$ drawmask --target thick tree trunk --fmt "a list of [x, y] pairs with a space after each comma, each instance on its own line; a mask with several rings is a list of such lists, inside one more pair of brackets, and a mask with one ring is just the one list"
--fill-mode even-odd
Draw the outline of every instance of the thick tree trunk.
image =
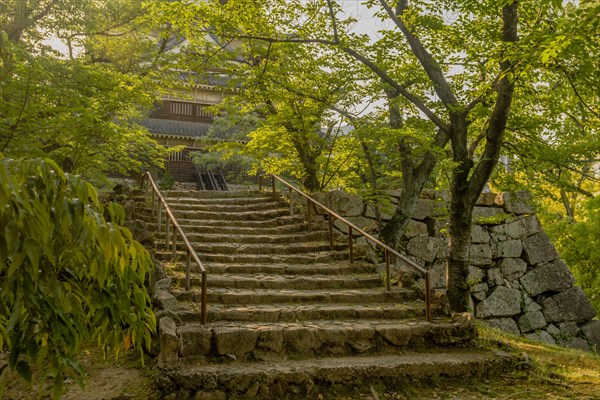
[[457, 165], [452, 174], [451, 190], [450, 221], [449, 229], [450, 237], [449, 246], [450, 250], [447, 262], [447, 294], [451, 309], [456, 312], [462, 312], [467, 311], [469, 300], [469, 290], [468, 279], [470, 256], [471, 217], [474, 204], [469, 176], [474, 164], [467, 149], [467, 129], [466, 116], [461, 113], [452, 113], [451, 118], [453, 138], [451, 142], [452, 148], [453, 160]]
[[[471, 222], [472, 212], [478, 197], [488, 180], [498, 161], [514, 92], [514, 82], [509, 72], [512, 68], [511, 59], [505, 59], [500, 63], [501, 77], [496, 86], [497, 97], [485, 135], [485, 144], [476, 166], [474, 162], [474, 149], [469, 149], [467, 139], [467, 115], [460, 111], [452, 111], [450, 115], [453, 159], [457, 166], [453, 171], [451, 191], [450, 240], [450, 253], [447, 265], [447, 294], [451, 309], [456, 312], [468, 311], [470, 289], [468, 276]], [[519, 39], [517, 33], [518, 21], [518, 2], [514, 1], [503, 6], [502, 13], [502, 39], [506, 42], [515, 42]]]

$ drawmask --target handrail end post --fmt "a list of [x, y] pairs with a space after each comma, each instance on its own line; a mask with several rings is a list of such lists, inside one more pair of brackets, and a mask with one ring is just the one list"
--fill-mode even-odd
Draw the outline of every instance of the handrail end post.
[[391, 278], [390, 259], [390, 254], [388, 250], [386, 248], [385, 252], [386, 272], [386, 285], [387, 291], [391, 291]]
[[430, 271], [425, 272], [425, 292], [426, 318], [428, 322], [432, 321], [431, 297], [431, 284]]
[[201, 294], [201, 323], [205, 325], [207, 318], [207, 274], [206, 270], [202, 271]]

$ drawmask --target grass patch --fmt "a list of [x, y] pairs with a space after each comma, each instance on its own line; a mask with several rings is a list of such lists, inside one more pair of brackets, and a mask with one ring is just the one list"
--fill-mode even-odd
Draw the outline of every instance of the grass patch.
[[420, 400], [429, 399], [457, 399], [537, 400], [542, 399], [547, 400], [570, 399], [587, 400], [600, 399], [600, 356], [584, 351], [537, 343], [484, 326], [478, 325], [478, 346], [488, 349], [505, 351], [513, 354], [520, 360], [512, 370], [507, 370], [500, 376], [493, 376], [464, 380], [445, 380], [425, 385], [408, 386], [391, 391], [389, 388], [371, 393], [365, 392], [354, 399], [416, 399]]

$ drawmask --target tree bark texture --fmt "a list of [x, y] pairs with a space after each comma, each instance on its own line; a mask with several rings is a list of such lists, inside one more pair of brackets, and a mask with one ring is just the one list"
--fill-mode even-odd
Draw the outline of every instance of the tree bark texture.
[[[451, 309], [456, 312], [468, 311], [470, 288], [468, 280], [469, 254], [472, 212], [477, 199], [491, 175], [498, 161], [514, 92], [514, 81], [511, 75], [513, 66], [510, 60], [505, 59], [500, 64], [500, 78], [497, 85], [497, 97], [486, 133], [484, 149], [477, 164], [468, 148], [467, 133], [467, 114], [463, 112], [451, 112], [451, 143], [454, 161], [457, 166], [453, 172], [451, 186], [450, 235], [450, 253], [447, 264], [447, 293]], [[518, 13], [518, 1], [504, 5], [502, 12], [502, 40], [506, 43], [517, 42]]]

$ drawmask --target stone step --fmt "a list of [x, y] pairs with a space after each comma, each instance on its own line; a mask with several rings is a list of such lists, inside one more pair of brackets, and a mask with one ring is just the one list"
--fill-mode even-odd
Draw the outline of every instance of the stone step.
[[202, 324], [186, 324], [177, 328], [180, 344], [179, 353], [181, 357], [200, 357], [233, 356], [239, 361], [284, 358], [288, 356], [301, 357], [310, 357], [320, 355], [347, 355], [361, 353], [387, 352], [408, 349], [438, 346], [454, 346], [471, 344], [475, 338], [475, 327], [473, 323], [460, 325], [443, 319], [434, 319], [433, 323], [420, 320], [377, 320], [337, 321], [313, 320], [297, 322], [253, 322], [249, 323], [233, 322], [218, 322]]
[[214, 221], [222, 221], [227, 223], [234, 224], [238, 221], [267, 221], [273, 219], [285, 217], [289, 217], [289, 210], [282, 208], [278, 209], [268, 209], [260, 211], [229, 212], [209, 211], [190, 211], [172, 210], [176, 219], [193, 219], [197, 221], [211, 220]]
[[[247, 398], [281, 399], [286, 398], [308, 399], [327, 398], [354, 398], [358, 392], [369, 393], [372, 387], [377, 387], [387, 391], [396, 391], [400, 388], [414, 385], [419, 382], [423, 384], [454, 378], [462, 380], [477, 377], [494, 376], [512, 368], [515, 361], [509, 354], [485, 350], [449, 350], [448, 349], [425, 352], [407, 352], [400, 354], [367, 355], [350, 357], [325, 357], [296, 360], [281, 360], [277, 362], [247, 363], [213, 364], [205, 365], [190, 365], [185, 368], [164, 371], [163, 379], [159, 380], [158, 388], [166, 396], [171, 395], [180, 398], [208, 399]], [[371, 395], [359, 398], [372, 398]]]
[[272, 203], [274, 204], [287, 205], [290, 203], [286, 203], [280, 200], [273, 200], [272, 196], [229, 198], [218, 198], [196, 197], [177, 197], [163, 196], [169, 205], [186, 204], [192, 204], [210, 206], [210, 205], [219, 206], [248, 206], [258, 204]]
[[251, 204], [227, 204], [211, 203], [207, 204], [203, 203], [192, 203], [168, 201], [169, 206], [172, 211], [185, 211], [208, 212], [231, 213], [238, 213], [252, 211], [260, 211], [285, 209], [289, 211], [288, 205], [282, 202], [274, 202], [274, 201], [250, 203]]
[[[312, 303], [316, 302], [330, 304], [334, 303], [357, 304], [400, 302], [414, 300], [416, 295], [414, 290], [402, 288], [394, 288], [390, 291], [386, 291], [385, 288], [347, 289], [296, 290], [292, 289], [279, 290], [263, 289], [241, 289], [213, 288], [209, 287], [207, 291], [208, 304], [236, 304], [241, 305], [279, 303]], [[172, 294], [180, 301], [186, 301], [201, 302], [201, 292], [199, 287], [193, 287], [188, 291], [177, 288], [171, 289]]]
[[[240, 289], [286, 289], [303, 290], [336, 289], [378, 288], [383, 285], [381, 277], [377, 274], [361, 274], [332, 276], [328, 275], [282, 275], [262, 274], [211, 274], [208, 279], [208, 287], [215, 288], [219, 287], [223, 288]], [[185, 273], [181, 271], [169, 271], [168, 274], [172, 279], [175, 286], [183, 287], [185, 283]], [[197, 287], [201, 285], [201, 276], [195, 272], [190, 275], [191, 285]]]
[[248, 274], [257, 273], [279, 275], [310, 275], [314, 274], [329, 275], [333, 275], [351, 273], [374, 273], [377, 267], [374, 264], [362, 262], [356, 262], [352, 264], [343, 261], [341, 262], [302, 264], [270, 263], [211, 263], [204, 266], [210, 274], [230, 273], [233, 274]]
[[[190, 210], [173, 208], [171, 210], [177, 220], [192, 220], [196, 222], [201, 221], [226, 221], [232, 224], [242, 221], [250, 221], [263, 222], [273, 220], [277, 223], [277, 219], [284, 218], [290, 218], [289, 209], [285, 208], [264, 208], [260, 210], [233, 211], [229, 212], [221, 210], [213, 210], [209, 208], [202, 210]], [[149, 221], [152, 217], [152, 207], [143, 206], [138, 209], [139, 218]], [[302, 221], [304, 217], [300, 214], [290, 217], [296, 221]]]
[[[349, 256], [348, 251], [324, 251], [319, 252], [296, 254], [226, 254], [204, 253], [197, 253], [200, 259], [204, 264], [216, 263], [220, 264], [224, 263], [243, 264], [264, 264], [268, 263], [285, 264], [319, 264], [337, 261], [348, 260]], [[170, 250], [164, 249], [160, 249], [155, 252], [155, 256], [160, 260], [172, 261], [172, 254]], [[176, 253], [176, 260], [185, 260], [186, 252], [179, 250]], [[193, 271], [198, 272], [195, 266], [192, 266]]]
[[[181, 218], [176, 219], [185, 232], [221, 233], [220, 229], [224, 230], [221, 232], [225, 234], [229, 232], [234, 234], [238, 233], [253, 234], [274, 234], [290, 232], [307, 232], [307, 227], [302, 217], [283, 217], [270, 220], [258, 221], [235, 221], [235, 223], [225, 223], [219, 220], [201, 220]], [[156, 218], [149, 215], [144, 217], [147, 226], [156, 228]], [[323, 229], [314, 224], [312, 229]], [[164, 219], [163, 221], [162, 230], [164, 230]]]
[[[309, 232], [305, 223], [293, 224], [279, 225], [253, 224], [256, 226], [241, 226], [237, 223], [233, 226], [229, 226], [217, 223], [210, 225], [205, 225], [205, 221], [200, 221], [194, 222], [189, 220], [179, 220], [181, 227], [188, 237], [193, 234], [204, 235], [212, 235], [217, 238], [221, 235], [252, 236], [259, 235], [273, 235], [299, 234]], [[156, 233], [156, 222], [146, 222], [146, 227]], [[322, 229], [318, 229], [313, 228], [313, 232], [328, 232]], [[165, 228], [163, 223], [161, 236], [164, 236]], [[183, 221], [186, 223], [181, 223]]]
[[[284, 256], [301, 255], [310, 253], [314, 253], [336, 251], [342, 251], [348, 248], [347, 243], [334, 243], [332, 249], [327, 241], [316, 242], [299, 240], [298, 241], [289, 243], [271, 243], [267, 242], [263, 243], [256, 242], [248, 243], [231, 243], [227, 242], [217, 243], [191, 242], [194, 248], [199, 255], [221, 254], [230, 255], [250, 255], [263, 256], [267, 255]], [[178, 243], [177, 248], [183, 251], [185, 248], [183, 243]]]
[[[274, 233], [265, 233], [264, 230], [256, 228], [248, 228], [244, 229], [238, 228], [232, 228], [226, 229], [222, 227], [214, 227], [214, 232], [207, 233], [196, 231], [190, 231], [182, 226], [187, 237], [190, 242], [203, 243], [235, 243], [256, 244], [260, 243], [265, 244], [285, 244], [305, 242], [315, 242], [328, 243], [329, 239], [327, 230], [314, 230], [310, 232], [303, 230], [299, 232], [288, 232], [273, 229]], [[344, 236], [334, 232], [334, 241], [341, 243], [348, 239]], [[165, 234], [164, 229], [161, 233], [155, 235], [156, 239], [164, 241]]]
[[272, 198], [271, 192], [247, 191], [208, 191], [172, 190], [162, 191], [163, 197], [172, 198], [190, 198], [213, 199], [230, 199], [265, 198]]
[[[312, 303], [299, 305], [295, 304], [283, 304], [279, 303], [251, 305], [228, 305], [212, 304], [208, 305], [207, 318], [209, 322], [226, 321], [251, 322], [292, 322], [312, 320], [361, 320], [384, 319], [394, 320], [411, 319], [425, 319], [425, 304], [421, 301], [407, 301], [400, 303], [341, 304], [332, 304]], [[200, 318], [199, 303], [180, 303], [176, 310], [171, 311], [179, 323], [199, 322]], [[435, 306], [432, 310], [434, 316], [439, 317], [443, 316], [442, 309]]]

